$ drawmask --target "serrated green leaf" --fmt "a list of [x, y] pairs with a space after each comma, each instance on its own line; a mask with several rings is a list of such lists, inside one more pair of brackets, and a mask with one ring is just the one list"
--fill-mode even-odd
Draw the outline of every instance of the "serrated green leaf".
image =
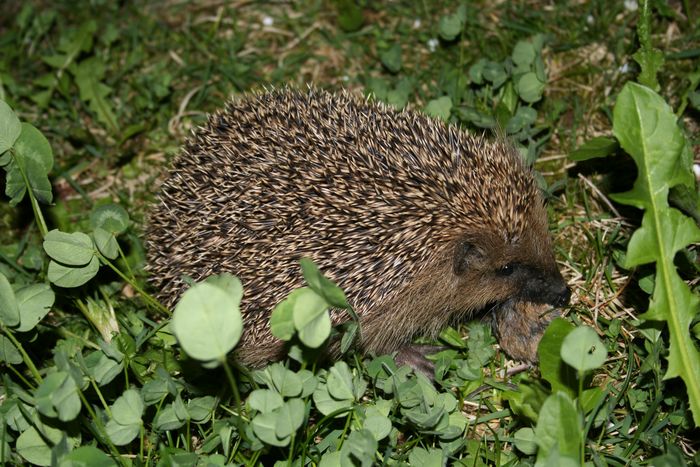
[[99, 81], [105, 74], [105, 66], [98, 57], [94, 56], [81, 61], [74, 69], [75, 81], [78, 86], [81, 100], [88, 102], [90, 108], [95, 114], [100, 122], [107, 126], [109, 130], [116, 134], [119, 130], [116, 117], [107, 97], [111, 93], [112, 89]]
[[0, 99], [0, 154], [4, 153], [14, 145], [21, 132], [21, 124], [19, 119], [10, 106], [4, 101]]
[[619, 148], [619, 144], [615, 139], [606, 137], [596, 137], [589, 140], [572, 152], [570, 153], [569, 158], [574, 161], [582, 161], [594, 158], [604, 157], [614, 153]]
[[638, 169], [638, 176], [631, 191], [612, 196], [618, 202], [632, 205], [645, 210], [641, 227], [632, 236], [626, 257], [626, 266], [656, 262], [655, 286], [649, 309], [641, 318], [646, 320], [665, 321], [669, 329], [670, 346], [666, 379], [679, 376], [685, 383], [695, 424], [700, 427], [700, 368], [700, 354], [691, 337], [689, 327], [700, 307], [700, 300], [678, 275], [673, 260], [677, 252], [691, 242], [700, 242], [700, 229], [678, 211], [669, 207], [668, 196], [671, 187], [681, 184], [693, 185], [693, 178], [685, 140], [677, 124], [677, 119], [672, 110], [659, 95], [647, 87], [633, 83], [627, 83], [619, 95], [613, 113], [613, 132], [623, 148], [632, 156]]

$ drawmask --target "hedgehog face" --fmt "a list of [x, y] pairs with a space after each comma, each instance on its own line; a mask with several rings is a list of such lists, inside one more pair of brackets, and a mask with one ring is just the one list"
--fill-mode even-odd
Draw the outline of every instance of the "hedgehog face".
[[[506, 242], [500, 235], [479, 235], [468, 235], [458, 240], [454, 248], [453, 261], [453, 272], [456, 277], [457, 290], [455, 295], [458, 301], [457, 308], [470, 309], [479, 309], [512, 300], [562, 307], [569, 302], [570, 292], [555, 264], [548, 236], [539, 237], [534, 234], [517, 242]], [[474, 290], [479, 290], [479, 297], [474, 296]]]

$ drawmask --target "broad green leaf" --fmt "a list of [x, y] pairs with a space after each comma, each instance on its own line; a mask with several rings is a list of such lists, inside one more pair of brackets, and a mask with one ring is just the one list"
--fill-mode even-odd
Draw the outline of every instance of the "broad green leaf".
[[81, 401], [78, 392], [79, 389], [73, 377], [67, 373], [62, 379], [61, 383], [51, 396], [52, 402], [58, 413], [58, 419], [64, 422], [74, 420], [80, 412], [81, 408]]
[[17, 291], [16, 296], [19, 307], [20, 315], [20, 325], [17, 330], [23, 332], [33, 329], [49, 312], [55, 300], [55, 295], [49, 284], [32, 284]]
[[0, 273], [0, 321], [7, 326], [15, 326], [20, 323], [20, 318], [19, 305], [14, 292], [7, 278], [4, 274]]
[[54, 261], [50, 261], [47, 273], [48, 279], [53, 283], [59, 286], [69, 288], [78, 287], [86, 283], [96, 275], [99, 269], [99, 260], [94, 256], [87, 265], [80, 267], [75, 267], [65, 266]]
[[212, 396], [204, 396], [191, 399], [187, 403], [187, 410], [191, 420], [197, 423], [203, 423], [208, 421], [216, 407], [217, 399]]
[[12, 158], [8, 166], [6, 166], [7, 174], [6, 178], [5, 193], [10, 200], [10, 205], [14, 207], [24, 198], [27, 189], [25, 181], [17, 164], [14, 158]]
[[453, 104], [451, 98], [448, 96], [444, 96], [432, 100], [428, 103], [424, 109], [424, 112], [428, 115], [439, 119], [445, 121], [449, 119], [451, 112]]
[[0, 99], [0, 155], [12, 147], [19, 136], [21, 132], [21, 125], [20, 120], [8, 104], [4, 101]]
[[568, 364], [581, 373], [598, 368], [604, 364], [607, 357], [607, 352], [603, 343], [592, 328], [585, 326], [581, 326], [576, 328], [564, 338], [561, 348], [561, 358]]
[[284, 397], [298, 397], [302, 391], [302, 382], [300, 376], [291, 370], [285, 368], [283, 364], [278, 362], [269, 366], [263, 370], [259, 372], [261, 376], [271, 388], [274, 388], [278, 393]]
[[166, 431], [178, 429], [184, 425], [186, 421], [186, 418], [178, 416], [177, 412], [173, 404], [168, 404], [159, 410], [154, 419], [153, 423], [156, 429], [160, 431]]
[[120, 374], [123, 368], [123, 362], [124, 356], [110, 357], [102, 350], [98, 350], [88, 355], [85, 359], [85, 363], [90, 376], [94, 378], [100, 386], [110, 383], [116, 376]]
[[105, 230], [115, 235], [122, 233], [128, 228], [130, 220], [128, 214], [124, 208], [119, 205], [113, 204], [105, 204], [97, 207], [91, 212], [90, 219], [90, 224], [93, 229], [100, 228]]
[[334, 364], [334, 366], [330, 368], [327, 379], [327, 383], [329, 393], [334, 399], [341, 400], [350, 400], [354, 399], [353, 386], [353, 380], [352, 373], [348, 365], [345, 362], [341, 361]]
[[465, 5], [461, 5], [456, 12], [445, 16], [441, 17], [438, 26], [438, 30], [441, 38], [448, 41], [452, 41], [460, 34], [465, 23], [467, 11]]
[[571, 456], [578, 460], [583, 432], [579, 415], [573, 402], [569, 396], [561, 391], [548, 397], [541, 409], [535, 430], [535, 438], [539, 448], [537, 455], [538, 464], [549, 456], [552, 451], [558, 451], [559, 455]]
[[235, 347], [241, 337], [243, 325], [242, 319], [237, 298], [220, 287], [207, 282], [196, 284], [185, 292], [176, 306], [172, 321], [173, 331], [185, 351], [193, 358], [204, 361], [221, 360]]
[[341, 288], [337, 286], [334, 282], [326, 278], [319, 269], [317, 265], [309, 258], [301, 258], [300, 263], [304, 277], [310, 288], [315, 292], [323, 297], [332, 307], [341, 308], [350, 308], [345, 295]]
[[401, 48], [400, 43], [396, 43], [387, 49], [382, 50], [379, 54], [380, 61], [386, 68], [386, 69], [392, 73], [398, 73], [401, 69], [402, 65]]
[[55, 229], [49, 232], [44, 239], [43, 245], [46, 252], [51, 258], [57, 262], [70, 266], [83, 266], [88, 264], [94, 257], [94, 246], [92, 241], [88, 235], [81, 232], [66, 233]]
[[556, 318], [550, 323], [542, 337], [538, 346], [538, 355], [540, 370], [543, 379], [550, 383], [553, 392], [563, 391], [573, 397], [577, 390], [577, 384], [576, 375], [568, 365], [565, 365], [561, 357], [561, 348], [566, 336], [574, 330], [574, 326], [564, 319], [560, 318]]
[[631, 191], [612, 196], [618, 202], [632, 205], [645, 210], [641, 226], [631, 237], [626, 258], [626, 266], [630, 267], [651, 262], [656, 262], [655, 285], [648, 312], [640, 317], [645, 320], [664, 321], [668, 324], [670, 344], [666, 379], [679, 376], [685, 383], [695, 424], [700, 425], [700, 355], [690, 333], [690, 324], [700, 308], [700, 300], [678, 275], [673, 261], [676, 253], [690, 243], [700, 241], [700, 230], [694, 223], [668, 204], [668, 194], [671, 187], [681, 184], [692, 186], [694, 182], [691, 167], [692, 160], [688, 157], [687, 143], [677, 125], [677, 119], [672, 110], [659, 95], [647, 87], [633, 83], [627, 83], [619, 95], [613, 114], [613, 131], [623, 149], [631, 155], [638, 169], [638, 176]]
[[105, 430], [110, 439], [115, 445], [120, 446], [127, 445], [137, 437], [140, 431], [140, 425], [136, 424], [130, 425], [124, 425], [118, 424], [115, 420], [111, 419], [105, 424]]
[[203, 282], [214, 285], [218, 287], [227, 293], [238, 303], [242, 300], [243, 292], [243, 288], [239, 279], [235, 276], [229, 273], [221, 273], [207, 277]]
[[53, 169], [54, 160], [52, 149], [46, 137], [35, 127], [29, 123], [23, 122], [21, 128], [21, 133], [15, 144], [15, 153], [18, 158], [34, 160], [38, 165], [45, 176]]
[[19, 351], [11, 341], [3, 335], [0, 335], [0, 362], [5, 362], [9, 364], [19, 364], [23, 361], [21, 353]]
[[[47, 466], [51, 465], [51, 448], [44, 439], [34, 427], [30, 427], [20, 435], [16, 442], [16, 452], [27, 461], [33, 464], [41, 466]], [[60, 431], [55, 429], [50, 429], [51, 437], [51, 441], [60, 439]], [[45, 430], [43, 434], [48, 434]]]
[[282, 406], [284, 402], [283, 399], [278, 392], [268, 389], [256, 389], [249, 394], [248, 403], [252, 409], [265, 413], [270, 412]]
[[294, 304], [296, 300], [296, 295], [303, 294], [302, 289], [296, 289], [285, 299], [276, 306], [273, 310], [270, 317], [270, 329], [272, 334], [279, 339], [286, 341], [291, 340], [294, 335], [296, 329], [294, 325]]
[[533, 62], [536, 56], [535, 46], [530, 41], [519, 41], [515, 46], [512, 53], [511, 57], [513, 61], [516, 65], [523, 66], [530, 66]]
[[535, 433], [533, 429], [529, 427], [525, 427], [527, 428], [522, 428], [515, 432], [514, 437], [514, 443], [517, 449], [527, 455], [534, 455], [537, 450], [537, 446], [536, 442]]
[[36, 408], [43, 414], [49, 417], [56, 418], [65, 422], [75, 419], [79, 413], [81, 408], [81, 402], [78, 393], [78, 388], [74, 379], [66, 372], [60, 371], [48, 375], [37, 389], [35, 395], [37, 403]]
[[[353, 399], [351, 398], [340, 400], [334, 398], [329, 394], [328, 384], [320, 384], [313, 393], [313, 398], [315, 406], [322, 414], [327, 415], [341, 409], [352, 409]], [[336, 415], [336, 418], [345, 416], [343, 412]]]
[[619, 147], [618, 142], [614, 139], [606, 137], [596, 137], [589, 140], [572, 152], [570, 154], [568, 158], [574, 161], [582, 161], [607, 156], [613, 154]]
[[140, 424], [144, 408], [143, 400], [139, 392], [134, 389], [128, 389], [114, 403], [112, 407], [112, 414], [115, 421], [121, 425]]
[[506, 125], [506, 133], [511, 134], [518, 132], [528, 125], [532, 124], [536, 121], [537, 113], [533, 108], [524, 106], [519, 106], [514, 116], [509, 119]]
[[349, 465], [356, 465], [355, 459], [360, 462], [356, 462], [363, 466], [369, 466], [375, 464], [375, 454], [378, 448], [378, 444], [371, 432], [365, 429], [352, 431], [343, 444], [341, 450], [341, 454], [347, 458]]
[[366, 407], [365, 414], [365, 418], [363, 422], [363, 428], [369, 431], [377, 442], [388, 436], [391, 431], [392, 425], [390, 419], [379, 411], [375, 406]]
[[305, 398], [313, 393], [317, 386], [319, 382], [317, 377], [310, 371], [305, 369], [297, 371], [297, 375], [301, 381], [302, 386], [302, 390], [298, 397]]
[[328, 310], [329, 306], [324, 298], [309, 288], [301, 288], [294, 294], [293, 313], [293, 318], [295, 327], [298, 331], [300, 340], [307, 346], [313, 348], [317, 348], [323, 344], [330, 334], [331, 330], [331, 322]]
[[59, 467], [116, 467], [118, 464], [110, 457], [102, 451], [93, 446], [83, 446], [74, 450], [65, 456], [61, 458], [58, 464]]
[[540, 80], [534, 72], [528, 72], [521, 76], [516, 85], [516, 89], [518, 94], [525, 102], [532, 103], [539, 101], [543, 95], [545, 83]]
[[[45, 466], [51, 465], [52, 447], [60, 442], [66, 434], [67, 448], [71, 449], [79, 444], [80, 440], [78, 436], [73, 436], [64, 431], [48, 426], [37, 419], [35, 426], [31, 426], [21, 433], [16, 442], [16, 452], [26, 460], [31, 463], [36, 465]], [[41, 430], [41, 434], [37, 430]]]
[[447, 461], [447, 459], [440, 449], [427, 449], [416, 447], [410, 451], [408, 460], [410, 465], [429, 467], [443, 467]]
[[254, 417], [252, 421], [252, 427], [255, 434], [261, 440], [266, 443], [271, 445], [281, 447], [286, 446], [290, 443], [291, 436], [280, 438], [276, 435], [276, 430], [278, 418], [278, 412], [276, 411], [266, 413], [261, 413]]
[[111, 233], [101, 228], [98, 227], [93, 230], [93, 237], [95, 245], [102, 255], [109, 259], [115, 260], [118, 256], [118, 244], [115, 236]]
[[337, 5], [338, 12], [338, 16], [337, 18], [338, 24], [343, 31], [350, 32], [354, 32], [361, 28], [363, 20], [362, 8], [353, 0], [338, 0], [334, 3]]
[[281, 439], [290, 436], [295, 433], [304, 421], [304, 417], [305, 405], [302, 399], [294, 398], [285, 402], [282, 407], [276, 409], [277, 415], [277, 420], [275, 430], [275, 435]]

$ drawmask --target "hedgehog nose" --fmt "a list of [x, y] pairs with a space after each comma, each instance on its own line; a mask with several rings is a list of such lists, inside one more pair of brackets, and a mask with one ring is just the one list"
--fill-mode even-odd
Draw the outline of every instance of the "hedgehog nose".
[[562, 307], [567, 305], [569, 302], [571, 295], [571, 291], [569, 287], [568, 286], [564, 286], [563, 291], [559, 293], [559, 294], [555, 301], [554, 306], [558, 307]]

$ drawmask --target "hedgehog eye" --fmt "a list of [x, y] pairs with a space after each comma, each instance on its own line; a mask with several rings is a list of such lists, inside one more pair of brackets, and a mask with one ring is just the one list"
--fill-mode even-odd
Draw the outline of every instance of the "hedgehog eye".
[[509, 276], [513, 273], [515, 268], [515, 264], [511, 263], [509, 263], [497, 270], [496, 273], [500, 276]]

